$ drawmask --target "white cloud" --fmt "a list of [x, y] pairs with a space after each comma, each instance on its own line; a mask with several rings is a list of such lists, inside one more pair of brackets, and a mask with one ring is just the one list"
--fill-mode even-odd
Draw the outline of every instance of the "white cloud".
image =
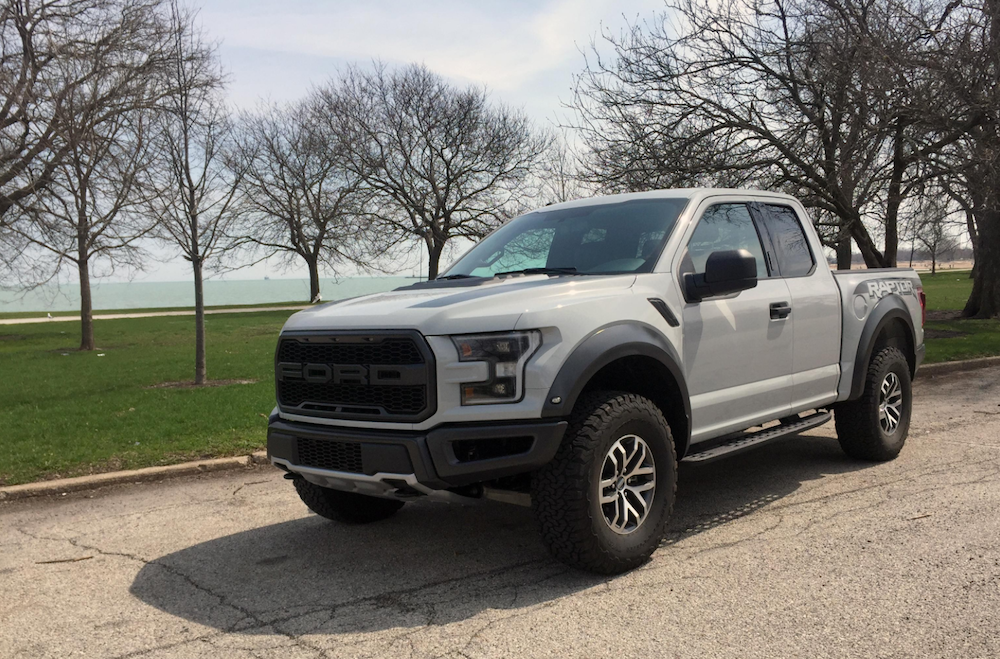
[[603, 22], [621, 23], [621, 13], [647, 14], [663, 5], [660, 0], [550, 0], [546, 2], [463, 2], [452, 0], [433, 0], [429, 2], [390, 1], [357, 3], [332, 3], [319, 1], [234, 3], [228, 0], [207, 0], [201, 15], [209, 32], [222, 38], [226, 49], [258, 49], [317, 58], [366, 61], [376, 57], [393, 62], [423, 62], [433, 70], [452, 78], [486, 84], [498, 92], [513, 91], [540, 75], [561, 68], [569, 74], [583, 63], [577, 47], [585, 47]]

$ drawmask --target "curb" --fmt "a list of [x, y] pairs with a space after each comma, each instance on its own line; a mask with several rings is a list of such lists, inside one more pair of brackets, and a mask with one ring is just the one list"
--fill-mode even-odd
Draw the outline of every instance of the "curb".
[[250, 468], [269, 463], [266, 452], [260, 451], [249, 455], [202, 460], [172, 465], [151, 467], [134, 470], [113, 472], [10, 486], [0, 488], [0, 501], [10, 501], [48, 495], [59, 495], [95, 489], [111, 485], [130, 483], [141, 483], [164, 480], [183, 476]]
[[983, 368], [994, 366], [1000, 366], [1000, 356], [994, 356], [967, 360], [943, 362], [933, 364], [923, 365], [918, 369], [918, 375], [934, 376]]

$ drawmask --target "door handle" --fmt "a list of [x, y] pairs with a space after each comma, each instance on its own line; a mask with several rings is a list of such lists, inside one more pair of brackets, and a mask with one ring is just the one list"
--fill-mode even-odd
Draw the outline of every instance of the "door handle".
[[792, 311], [791, 306], [786, 302], [770, 303], [770, 319], [783, 319], [788, 317]]

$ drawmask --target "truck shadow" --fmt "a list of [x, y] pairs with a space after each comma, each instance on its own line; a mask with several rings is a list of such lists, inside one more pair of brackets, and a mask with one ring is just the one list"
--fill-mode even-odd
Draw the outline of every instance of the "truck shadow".
[[[554, 600], [605, 583], [610, 579], [573, 571], [549, 558], [536, 533], [529, 509], [499, 504], [447, 505], [412, 503], [389, 521], [357, 528], [336, 524], [312, 515], [215, 539], [161, 557], [146, 564], [137, 575], [129, 591], [142, 602], [196, 624], [228, 632], [284, 635], [361, 633], [463, 621], [489, 609], [508, 611]], [[834, 439], [808, 435], [711, 464], [681, 466], [676, 510], [659, 557], [683, 540], [749, 514], [792, 493], [809, 481], [867, 467], [844, 457]]]

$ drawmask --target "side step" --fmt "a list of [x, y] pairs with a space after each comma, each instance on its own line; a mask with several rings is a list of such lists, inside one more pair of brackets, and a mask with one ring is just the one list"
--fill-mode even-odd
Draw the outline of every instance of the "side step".
[[751, 433], [742, 433], [723, 443], [689, 454], [683, 458], [681, 462], [698, 462], [703, 463], [751, 449], [775, 440], [805, 431], [824, 424], [832, 418], [832, 413], [828, 411], [818, 412], [790, 423], [783, 423]]

